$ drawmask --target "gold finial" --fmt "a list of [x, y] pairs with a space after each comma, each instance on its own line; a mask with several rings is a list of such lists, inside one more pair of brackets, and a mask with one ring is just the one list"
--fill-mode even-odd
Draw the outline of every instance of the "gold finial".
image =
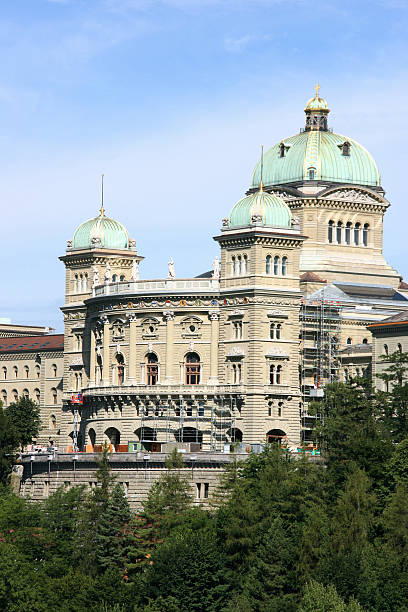
[[100, 216], [103, 217], [104, 215], [105, 210], [104, 207], [104, 174], [102, 174], [101, 177], [101, 201]]
[[319, 96], [320, 85], [317, 83], [315, 87], [316, 95], [315, 97], [318, 98]]
[[261, 166], [260, 179], [260, 183], [259, 192], [262, 193], [263, 191], [263, 162], [264, 150], [264, 146], [262, 143], [261, 148]]

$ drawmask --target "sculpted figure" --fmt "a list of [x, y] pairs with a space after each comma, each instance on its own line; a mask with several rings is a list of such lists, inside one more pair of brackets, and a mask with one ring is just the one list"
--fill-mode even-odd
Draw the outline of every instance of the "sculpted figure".
[[219, 259], [217, 255], [213, 261], [213, 278], [218, 279], [220, 276], [219, 263]]
[[139, 280], [139, 274], [138, 265], [138, 261], [136, 260], [134, 260], [132, 264], [131, 279], [133, 281]]
[[173, 258], [170, 258], [169, 262], [168, 263], [168, 278], [171, 279], [175, 278], [175, 270]]
[[111, 281], [111, 267], [108, 261], [106, 265], [105, 278], [105, 284], [109, 284]]
[[99, 272], [97, 267], [95, 266], [93, 266], [93, 281], [92, 288], [94, 288], [99, 285]]

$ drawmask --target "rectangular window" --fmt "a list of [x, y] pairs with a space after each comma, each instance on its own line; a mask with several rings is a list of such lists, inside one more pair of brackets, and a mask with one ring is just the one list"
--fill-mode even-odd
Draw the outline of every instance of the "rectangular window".
[[201, 498], [201, 483], [196, 483], [196, 498], [199, 499]]
[[209, 483], [204, 483], [204, 498], [207, 499], [209, 495]]

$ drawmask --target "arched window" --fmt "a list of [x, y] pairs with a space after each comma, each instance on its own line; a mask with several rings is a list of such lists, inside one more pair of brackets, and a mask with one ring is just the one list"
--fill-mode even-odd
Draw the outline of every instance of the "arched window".
[[248, 263], [247, 256], [248, 255], [243, 255], [243, 275], [246, 275], [248, 270], [247, 263]]
[[95, 444], [96, 438], [96, 433], [94, 429], [92, 428], [90, 428], [88, 432], [89, 441], [92, 446], [96, 445]]
[[16, 389], [13, 389], [11, 393], [12, 397], [12, 401], [14, 402], [18, 402], [18, 393]]
[[281, 324], [277, 324], [276, 327], [275, 337], [276, 339], [280, 339], [281, 337], [281, 330], [282, 326]]
[[237, 321], [233, 323], [234, 331], [234, 337], [237, 341], [238, 340], [242, 339], [242, 333], [243, 329], [242, 325], [242, 321]]
[[331, 243], [333, 242], [333, 233], [334, 221], [330, 220], [328, 224], [328, 242]]
[[308, 179], [311, 180], [315, 180], [315, 168], [309, 168], [308, 171]]
[[280, 155], [281, 158], [285, 157], [285, 147], [284, 143], [280, 143], [279, 149]]
[[78, 274], [75, 274], [75, 278], [74, 276], [75, 282], [74, 284], [75, 288], [75, 292], [78, 293], [79, 293], [79, 279]]
[[57, 405], [57, 392], [56, 388], [52, 388], [51, 391], [52, 405]]
[[350, 245], [351, 239], [351, 230], [352, 224], [351, 222], [347, 222], [346, 224], [345, 231], [345, 243], [348, 245]]
[[1, 396], [3, 407], [7, 407], [7, 394], [6, 390], [2, 390], [1, 392]]
[[269, 367], [269, 383], [270, 385], [274, 385], [275, 383], [275, 365], [273, 364], [272, 363]]
[[112, 277], [112, 282], [117, 282], [117, 274], [113, 274]]
[[84, 278], [84, 285], [83, 289], [85, 293], [86, 292], [88, 291], [88, 275], [89, 274], [85, 273]]
[[116, 357], [117, 382], [118, 385], [123, 385], [124, 381], [124, 371], [125, 373], [124, 358], [123, 356], [120, 352]]
[[236, 276], [236, 259], [234, 255], [232, 258], [232, 276]]
[[369, 225], [367, 222], [363, 227], [363, 246], [368, 246], [368, 237]]
[[49, 425], [49, 429], [54, 430], [56, 429], [57, 421], [55, 415], [52, 414], [50, 417]]
[[342, 225], [343, 225], [341, 221], [338, 221], [336, 229], [336, 238], [337, 244], [341, 244], [342, 240]]
[[285, 256], [283, 257], [282, 258], [282, 264], [281, 268], [282, 276], [286, 276], [287, 272], [287, 257]]
[[347, 345], [351, 345], [352, 343], [352, 339], [349, 337], [346, 342], [347, 342]]
[[346, 142], [342, 145], [342, 155], [345, 156], [350, 156], [350, 143]]
[[266, 274], [271, 274], [271, 259], [272, 259], [270, 255], [267, 255], [266, 258]]
[[349, 373], [348, 368], [345, 368], [344, 371], [344, 382], [347, 383], [349, 377]]
[[186, 377], [186, 385], [195, 385], [199, 384], [200, 380], [200, 359], [197, 353], [192, 352], [186, 355], [185, 367]]
[[52, 375], [55, 379], [57, 376], [57, 368], [56, 364], [52, 364], [51, 369]]
[[36, 404], [40, 404], [40, 391], [37, 387], [35, 390], [34, 388], [34, 393], [35, 401], [38, 403]]
[[281, 384], [281, 380], [282, 366], [280, 365], [278, 365], [276, 369], [276, 384]]
[[29, 368], [26, 364], [26, 366], [24, 366], [24, 376], [27, 380], [29, 377]]
[[355, 225], [354, 230], [354, 244], [358, 246], [360, 243], [360, 232], [361, 224], [357, 222]]
[[158, 382], [158, 356], [154, 353], [149, 353], [147, 357], [147, 385], [156, 385]]
[[282, 444], [282, 442], [284, 442], [286, 437], [286, 433], [282, 430], [278, 429], [274, 429], [272, 430], [271, 430], [267, 433], [266, 438], [267, 443], [273, 443]]
[[280, 417], [282, 417], [283, 411], [283, 402], [278, 402], [277, 416]]
[[7, 379], [7, 368], [5, 367], [2, 368], [3, 378], [4, 380]]
[[402, 345], [399, 343], [398, 342], [397, 349], [399, 353], [402, 353]]
[[40, 366], [38, 365], [35, 366], [35, 370], [36, 378], [39, 379], [40, 377]]
[[23, 389], [22, 395], [24, 399], [29, 399], [29, 393], [28, 389]]
[[387, 344], [384, 344], [384, 353], [387, 357], [389, 355], [389, 351], [388, 346]]
[[18, 368], [19, 367], [15, 366], [13, 367], [14, 377], [14, 378], [18, 378]]
[[242, 272], [242, 262], [241, 257], [239, 254], [237, 257], [237, 262], [238, 266], [237, 275], [240, 276], [241, 276]]
[[275, 323], [271, 322], [270, 325], [270, 339], [274, 339], [275, 337]]
[[268, 404], [268, 416], [271, 417], [272, 415], [273, 406], [273, 402], [271, 401], [269, 401]]
[[125, 275], [120, 275], [120, 281], [123, 282], [125, 281]]
[[364, 344], [368, 344], [368, 339], [367, 338], [363, 338], [362, 343]]
[[274, 275], [278, 275], [279, 273], [279, 256], [275, 255], [274, 258]]

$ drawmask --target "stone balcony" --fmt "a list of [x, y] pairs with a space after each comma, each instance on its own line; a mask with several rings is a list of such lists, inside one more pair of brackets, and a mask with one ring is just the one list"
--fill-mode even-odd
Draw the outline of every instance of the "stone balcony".
[[195, 278], [193, 279], [160, 279], [147, 281], [143, 280], [127, 282], [116, 282], [99, 286], [94, 289], [93, 293], [93, 297], [101, 297], [115, 295], [152, 295], [156, 294], [177, 295], [185, 295], [189, 294], [194, 295], [210, 294], [210, 295], [218, 293], [219, 289], [219, 283], [218, 279], [208, 278]]

